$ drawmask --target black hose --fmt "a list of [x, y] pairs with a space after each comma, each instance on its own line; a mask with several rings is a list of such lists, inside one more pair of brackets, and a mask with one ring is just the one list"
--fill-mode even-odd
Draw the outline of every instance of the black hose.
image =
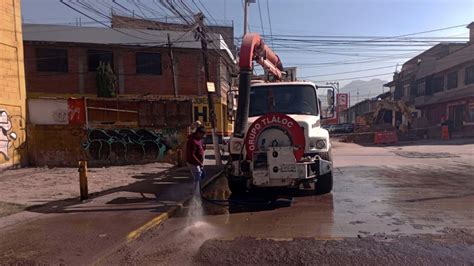
[[234, 136], [242, 138], [244, 137], [247, 124], [248, 120], [250, 100], [250, 93], [251, 77], [252, 73], [251, 70], [241, 70], [239, 76], [239, 90], [238, 101], [237, 114], [235, 123], [234, 128]]

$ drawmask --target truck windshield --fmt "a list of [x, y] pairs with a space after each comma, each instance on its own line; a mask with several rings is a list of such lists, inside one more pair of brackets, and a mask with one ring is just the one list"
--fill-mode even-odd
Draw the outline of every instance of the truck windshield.
[[266, 113], [273, 112], [288, 114], [318, 115], [318, 108], [316, 92], [314, 87], [306, 85], [279, 85], [277, 86], [256, 86], [251, 88], [249, 114], [250, 117], [256, 116], [260, 116]]

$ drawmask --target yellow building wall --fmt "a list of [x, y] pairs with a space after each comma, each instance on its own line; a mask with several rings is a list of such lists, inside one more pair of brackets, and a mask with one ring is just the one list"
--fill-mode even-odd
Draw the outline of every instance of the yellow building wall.
[[26, 163], [26, 95], [25, 87], [22, 30], [20, 0], [0, 0], [0, 169], [13, 166], [22, 165]]
[[[220, 136], [230, 136], [233, 129], [233, 122], [228, 120], [227, 111], [227, 107], [226, 102], [215, 98], [214, 107], [216, 115], [217, 125], [217, 134]], [[207, 129], [209, 134], [211, 131], [210, 114], [208, 106], [207, 97], [205, 96], [195, 96], [193, 99], [193, 120], [195, 121], [199, 120]]]

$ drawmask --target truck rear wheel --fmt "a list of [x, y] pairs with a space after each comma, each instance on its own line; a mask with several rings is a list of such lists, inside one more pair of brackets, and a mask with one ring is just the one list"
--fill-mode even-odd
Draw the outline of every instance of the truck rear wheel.
[[231, 193], [235, 195], [245, 193], [247, 189], [246, 182], [241, 180], [234, 180], [231, 178], [227, 178], [228, 186]]

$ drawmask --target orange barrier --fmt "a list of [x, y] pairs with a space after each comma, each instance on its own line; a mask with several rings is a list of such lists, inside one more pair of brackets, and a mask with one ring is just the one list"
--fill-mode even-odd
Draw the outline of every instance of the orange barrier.
[[374, 144], [378, 144], [397, 143], [398, 141], [398, 137], [396, 131], [385, 131], [383, 132], [376, 132], [374, 138]]
[[448, 140], [450, 139], [449, 134], [449, 127], [447, 125], [443, 125], [442, 128], [441, 132], [441, 136], [442, 140]]

